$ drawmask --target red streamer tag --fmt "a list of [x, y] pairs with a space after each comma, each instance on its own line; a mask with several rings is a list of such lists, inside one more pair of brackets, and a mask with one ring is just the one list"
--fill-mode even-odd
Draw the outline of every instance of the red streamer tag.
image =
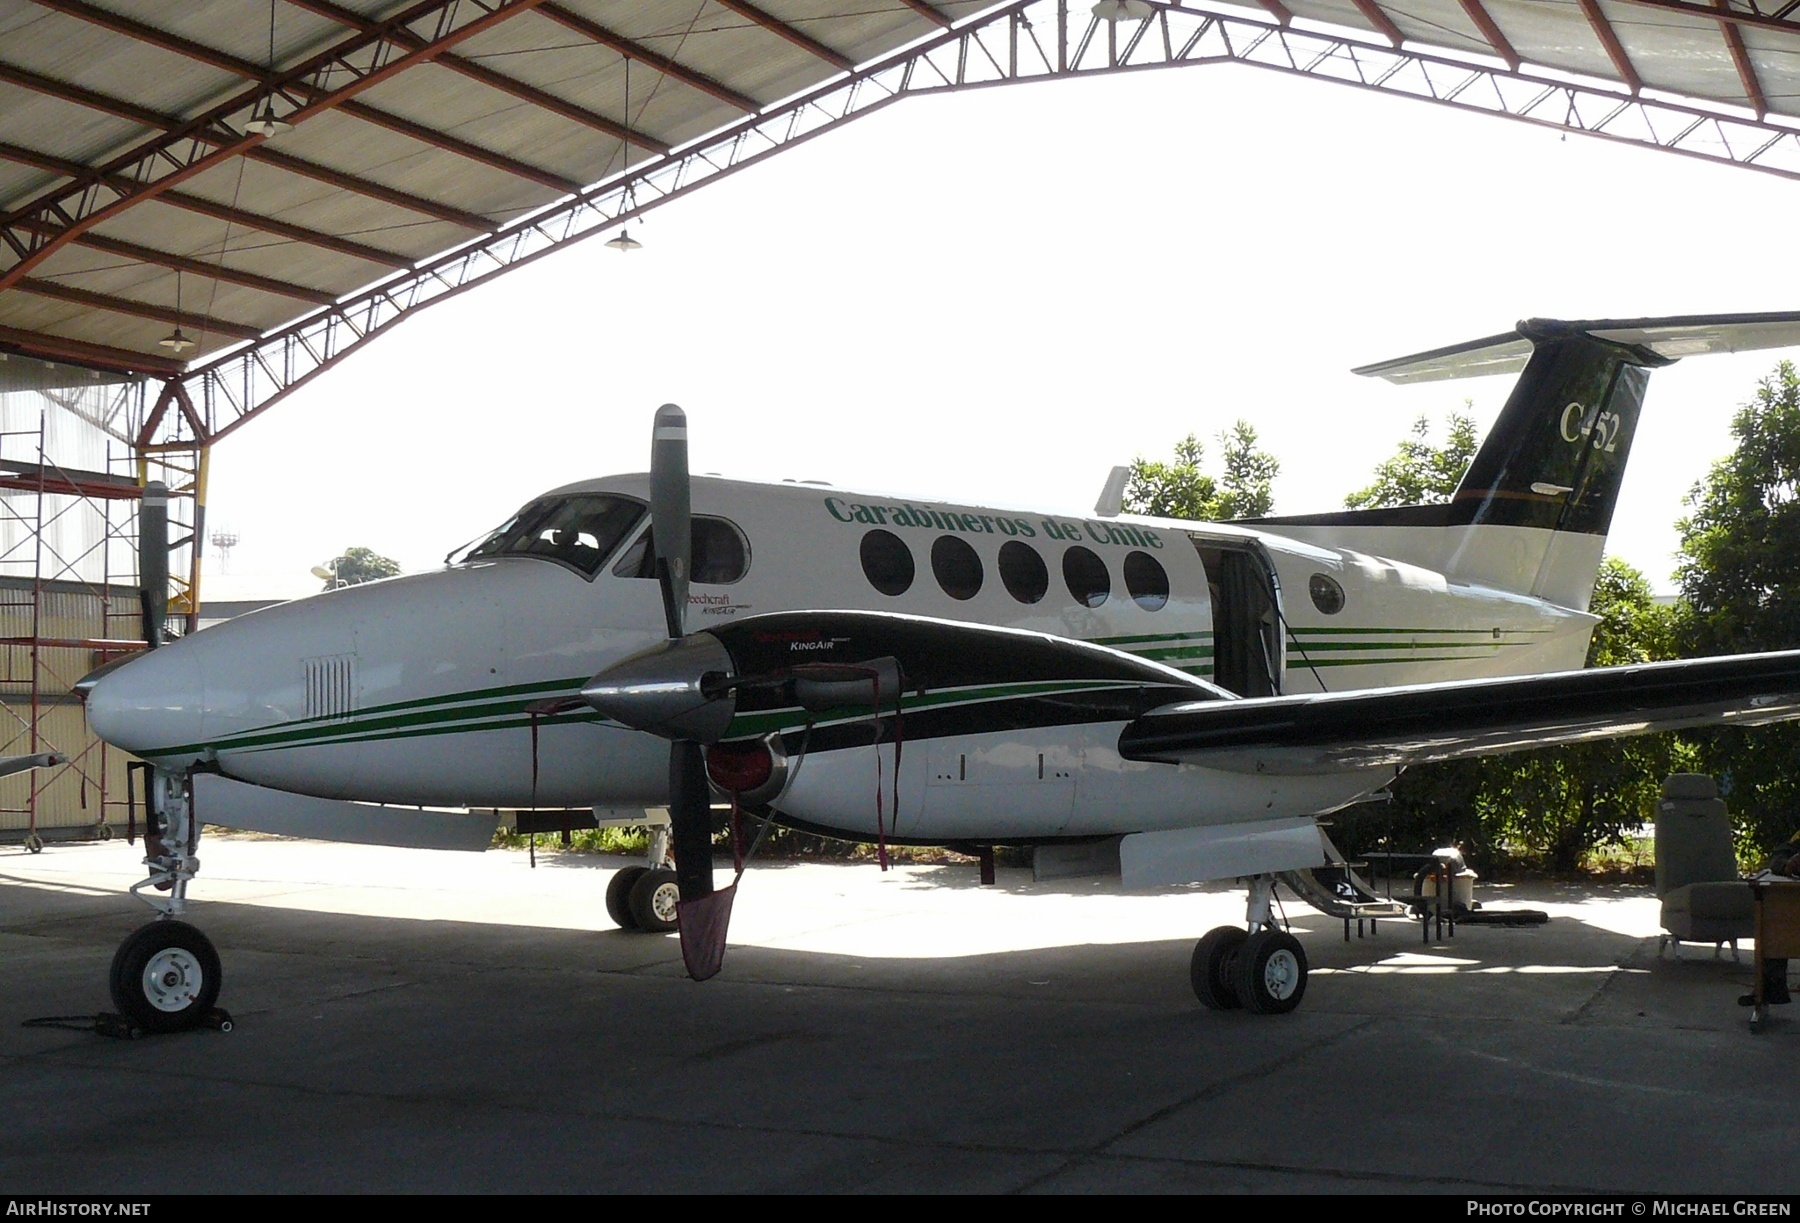
[[726, 946], [727, 933], [736, 887], [735, 882], [702, 898], [677, 902], [677, 922], [684, 963], [692, 980], [701, 981], [714, 977], [721, 969]]

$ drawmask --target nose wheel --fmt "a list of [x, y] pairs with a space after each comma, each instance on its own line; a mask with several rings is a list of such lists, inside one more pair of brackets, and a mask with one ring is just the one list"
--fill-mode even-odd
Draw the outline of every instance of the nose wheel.
[[165, 1033], [187, 1030], [206, 1022], [217, 1000], [222, 980], [221, 960], [209, 939], [194, 927], [178, 920], [156, 920], [140, 928], [122, 943], [112, 961], [109, 984], [114, 1007], [136, 1027], [146, 1032]]

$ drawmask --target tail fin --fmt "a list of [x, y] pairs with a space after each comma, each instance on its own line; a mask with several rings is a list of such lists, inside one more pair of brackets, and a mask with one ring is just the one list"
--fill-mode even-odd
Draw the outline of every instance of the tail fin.
[[1448, 503], [1264, 520], [1258, 525], [1299, 527], [1376, 528], [1380, 535], [1347, 543], [1463, 578], [1585, 610], [1597, 574], [1651, 370], [1689, 355], [1800, 345], [1800, 313], [1573, 322], [1535, 319], [1521, 322], [1512, 332], [1356, 369], [1357, 374], [1382, 377], [1399, 384], [1522, 371], [1498, 418]]

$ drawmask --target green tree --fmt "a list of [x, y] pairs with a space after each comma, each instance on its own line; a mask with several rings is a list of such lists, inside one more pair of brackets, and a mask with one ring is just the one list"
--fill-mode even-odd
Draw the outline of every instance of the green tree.
[[1139, 456], [1132, 464], [1123, 499], [1124, 509], [1133, 513], [1195, 521], [1214, 521], [1267, 515], [1273, 506], [1272, 481], [1279, 471], [1279, 461], [1258, 447], [1256, 429], [1241, 419], [1232, 428], [1218, 435], [1224, 454], [1224, 476], [1216, 478], [1203, 472], [1204, 447], [1192, 433], [1175, 445], [1173, 462], [1156, 462]]
[[[1522, 856], [1557, 871], [1572, 871], [1590, 850], [1620, 840], [1651, 812], [1662, 777], [1682, 766], [1686, 749], [1671, 736], [1655, 736], [1413, 767], [1395, 781], [1391, 807], [1366, 811], [1346, 820], [1346, 841], [1366, 850], [1374, 839], [1387, 835], [1408, 848], [1456, 840], [1474, 861], [1490, 863], [1503, 856]], [[1617, 558], [1607, 558], [1599, 572], [1589, 610], [1599, 618], [1590, 642], [1587, 666], [1609, 666], [1677, 657], [1680, 631], [1674, 611], [1656, 604], [1645, 575]], [[1455, 412], [1447, 418], [1444, 444], [1432, 446], [1428, 420], [1421, 416], [1394, 455], [1377, 466], [1374, 483], [1346, 498], [1351, 509], [1446, 501], [1458, 485], [1479, 444], [1470, 415]]]
[[[1783, 361], [1759, 383], [1755, 395], [1733, 418], [1734, 447], [1688, 495], [1689, 515], [1681, 520], [1678, 577], [1686, 610], [1681, 628], [1685, 652], [1692, 656], [1787, 649], [1800, 646], [1800, 378], [1791, 362]], [[1693, 735], [1704, 770], [1718, 776], [1749, 857], [1773, 848], [1800, 827], [1800, 727], [1784, 725], [1759, 728], [1723, 728]]]
[[[1376, 466], [1374, 482], [1346, 497], [1345, 506], [1351, 509], [1360, 509], [1443, 502], [1449, 500], [1476, 452], [1478, 441], [1472, 417], [1465, 412], [1448, 414], [1444, 442], [1440, 447], [1429, 443], [1430, 425], [1426, 416], [1420, 416], [1411, 428], [1412, 436], [1400, 442], [1394, 455]], [[1473, 403], [1465, 400], [1465, 410]]]
[[360, 584], [398, 575], [401, 569], [397, 562], [368, 548], [358, 546], [349, 548], [323, 567], [332, 571], [334, 577], [326, 579], [324, 589], [330, 590], [337, 586]]

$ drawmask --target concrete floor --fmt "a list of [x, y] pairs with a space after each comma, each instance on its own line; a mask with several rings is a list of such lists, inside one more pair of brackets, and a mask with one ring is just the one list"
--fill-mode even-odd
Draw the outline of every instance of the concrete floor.
[[1270, 1019], [1201, 1010], [1186, 984], [1193, 939], [1242, 915], [1242, 894], [1214, 886], [1132, 895], [1091, 879], [1038, 884], [1013, 871], [980, 889], [973, 867], [757, 866], [742, 885], [724, 975], [701, 985], [683, 979], [675, 939], [611, 929], [601, 895], [617, 859], [508, 853], [467, 855], [213, 837], [206, 842], [193, 920], [220, 946], [236, 1030], [127, 1041], [18, 1026], [27, 1017], [110, 1009], [104, 979], [115, 945], [147, 915], [122, 892], [138, 871], [123, 844], [0, 850], [0, 1192], [383, 1191], [1599, 1191], [1800, 1192], [1799, 1023], [1752, 1036], [1735, 1001], [1751, 971], [1695, 947], [1681, 963], [1656, 958], [1656, 902], [1640, 891], [1482, 888], [1486, 904], [1545, 907], [1553, 921], [1536, 929], [1468, 928], [1428, 946], [1411, 925], [1345, 944], [1338, 923], [1290, 904], [1314, 969], [1302, 1011]]

